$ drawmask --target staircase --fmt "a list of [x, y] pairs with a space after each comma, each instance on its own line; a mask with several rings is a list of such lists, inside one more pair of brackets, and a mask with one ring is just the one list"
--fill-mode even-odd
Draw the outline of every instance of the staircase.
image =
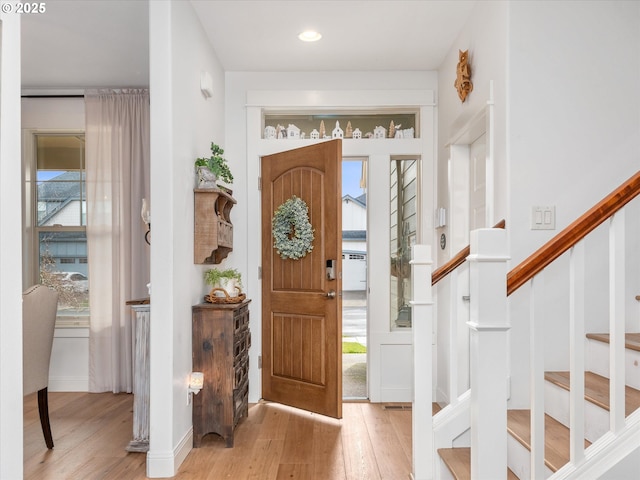
[[[545, 372], [545, 478], [549, 477], [570, 461], [569, 403], [570, 379], [569, 372]], [[609, 334], [587, 334], [588, 365], [590, 370], [585, 373], [585, 449], [609, 431], [609, 409], [608, 348]], [[507, 414], [508, 446], [508, 464], [507, 479], [531, 479], [530, 464], [531, 436], [530, 429], [530, 410], [509, 410]], [[628, 381], [625, 390], [625, 411], [626, 417], [640, 407], [640, 333], [626, 334], [625, 342], [627, 370]], [[471, 478], [470, 459], [470, 447], [437, 449], [442, 463], [441, 476], [443, 480], [465, 480]]]
[[[636, 290], [640, 224], [637, 201], [631, 210], [625, 206], [640, 194], [640, 171], [508, 273], [506, 267], [508, 255], [504, 230], [483, 229], [472, 232], [470, 253], [467, 258], [470, 274], [469, 341], [470, 389], [461, 395], [451, 395], [456, 389], [450, 387], [448, 405], [431, 419], [414, 419], [414, 470], [412, 476], [415, 480], [448, 479], [591, 479], [624, 478], [637, 474], [637, 462], [640, 455], [640, 332], [640, 320], [636, 304], [628, 297], [629, 287]], [[564, 308], [568, 308], [566, 353], [545, 362], [545, 348], [560, 317], [549, 317], [549, 292], [557, 302], [557, 290], [546, 292], [545, 274], [556, 282], [561, 278], [568, 282]], [[587, 321], [603, 326], [586, 308], [594, 300], [585, 296], [593, 289], [585, 266], [593, 263], [594, 251], [598, 252], [599, 270], [608, 284], [603, 300], [608, 307], [607, 333], [586, 333]], [[507, 409], [509, 373], [504, 366], [504, 358], [525, 359], [529, 355], [529, 409]], [[416, 319], [425, 318], [425, 326], [414, 330], [414, 351], [421, 351], [424, 344], [431, 345], [431, 289], [417, 294], [419, 310]], [[529, 345], [510, 352], [508, 332], [512, 323], [527, 321]], [[421, 408], [419, 398], [433, 398], [431, 377], [416, 373], [414, 411]], [[526, 285], [526, 293], [518, 297], [518, 318], [507, 319], [507, 296]], [[604, 247], [609, 253], [589, 249], [595, 243], [602, 250], [602, 233], [589, 243], [583, 240], [600, 225], [608, 229]], [[568, 371], [545, 371], [545, 363], [568, 367]], [[565, 259], [549, 273], [547, 267], [561, 256]], [[456, 352], [455, 337], [451, 335], [449, 351]], [[460, 293], [450, 286], [451, 298], [460, 297]], [[520, 305], [529, 295], [523, 313]], [[518, 404], [523, 403], [520, 388]], [[455, 371], [449, 379], [457, 379]]]
[[[570, 415], [569, 407], [570, 377], [569, 372], [545, 372], [545, 478], [549, 477], [570, 461], [570, 433], [569, 429]], [[609, 373], [606, 365], [601, 361], [599, 365], [588, 362], [589, 371], [585, 372], [584, 388], [585, 396], [584, 446], [586, 448], [606, 434], [610, 427], [609, 414], [610, 409], [609, 400], [610, 383], [608, 377]], [[529, 410], [509, 410], [507, 416], [509, 439], [509, 466], [520, 479], [530, 478], [530, 433]], [[635, 377], [636, 383], [640, 381], [640, 351], [634, 349], [638, 348], [637, 340], [640, 334], [626, 334], [626, 357], [635, 358], [631, 363], [635, 362], [635, 369], [627, 372], [629, 377]], [[632, 387], [627, 383], [625, 390], [625, 417], [640, 408], [640, 390]], [[608, 352], [608, 335], [596, 335], [588, 334], [588, 351], [596, 349]], [[599, 370], [600, 374], [593, 372]], [[608, 355], [603, 358], [608, 359]]]

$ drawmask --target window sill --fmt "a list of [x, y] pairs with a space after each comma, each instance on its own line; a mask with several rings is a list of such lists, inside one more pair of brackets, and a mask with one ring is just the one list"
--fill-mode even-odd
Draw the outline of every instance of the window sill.
[[90, 324], [90, 320], [89, 317], [58, 317], [55, 324], [55, 329], [62, 328], [66, 329], [71, 328], [89, 328]]

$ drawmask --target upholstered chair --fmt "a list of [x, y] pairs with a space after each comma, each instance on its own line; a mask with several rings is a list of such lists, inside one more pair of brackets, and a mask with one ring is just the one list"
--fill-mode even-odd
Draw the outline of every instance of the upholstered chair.
[[38, 404], [40, 419], [46, 444], [49, 449], [54, 448], [49, 420], [48, 403], [48, 389], [49, 369], [57, 310], [58, 296], [57, 292], [43, 285], [35, 285], [23, 292], [23, 392], [25, 396], [34, 392], [38, 392]]

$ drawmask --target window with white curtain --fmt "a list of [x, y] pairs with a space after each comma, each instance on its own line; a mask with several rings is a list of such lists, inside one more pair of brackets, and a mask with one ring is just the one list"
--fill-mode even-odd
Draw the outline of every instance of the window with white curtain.
[[89, 279], [86, 229], [85, 148], [84, 133], [33, 133], [34, 152], [30, 175], [27, 176], [27, 190], [31, 196], [31, 203], [34, 207], [33, 218], [34, 280], [50, 286], [59, 292], [58, 317], [56, 326], [60, 327], [89, 326]]

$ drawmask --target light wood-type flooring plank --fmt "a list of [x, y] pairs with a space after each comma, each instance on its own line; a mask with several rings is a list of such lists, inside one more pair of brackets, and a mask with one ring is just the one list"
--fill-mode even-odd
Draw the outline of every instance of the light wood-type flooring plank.
[[[630, 349], [637, 351], [640, 351], [640, 333], [625, 333], [625, 348]], [[606, 343], [609, 343], [610, 339], [610, 335], [603, 333], [600, 334], [596, 333], [587, 334], [587, 338], [599, 341]]]
[[[438, 453], [453, 476], [455, 480], [471, 480], [471, 449], [467, 447], [462, 447], [460, 448], [453, 448], [439, 449]], [[509, 469], [507, 469], [507, 480], [518, 480], [518, 477]]]
[[[174, 477], [181, 480], [290, 480], [303, 479], [334, 480], [383, 479], [408, 480], [411, 469], [411, 408], [386, 409], [380, 404], [348, 402], [343, 404], [343, 419], [338, 420], [274, 403], [261, 402], [250, 406], [248, 418], [242, 419], [236, 430], [234, 448], [226, 448], [224, 440], [215, 434], [205, 435], [200, 448], [192, 449]], [[24, 479], [43, 480], [146, 480], [146, 454], [125, 452], [125, 448], [131, 439], [133, 396], [124, 394], [49, 393], [50, 416], [55, 447], [47, 451], [42, 435], [35, 394], [24, 398]]]
[[347, 479], [358, 479], [379, 480], [381, 477], [377, 467], [374, 451], [364, 418], [362, 412], [362, 404], [356, 403], [343, 404], [342, 442], [346, 476]]
[[[592, 372], [585, 372], [585, 398], [591, 402], [606, 410], [610, 410], [609, 393], [610, 384], [609, 379]], [[640, 407], [640, 390], [627, 386], [625, 388], [625, 415], [628, 416]], [[545, 379], [568, 391], [570, 388], [570, 372], [545, 372]]]
[[[411, 462], [411, 455], [407, 455], [398, 439], [398, 435], [392, 424], [387, 411], [383, 409], [382, 405], [371, 405], [372, 408], [363, 409], [363, 415], [380, 473], [382, 479], [393, 479], [402, 478], [406, 464]], [[394, 413], [398, 413], [397, 409]]]
[[[570, 457], [569, 429], [545, 413], [545, 464], [553, 472], [555, 472], [568, 462]], [[508, 431], [526, 448], [530, 450], [531, 435], [530, 426], [530, 410], [508, 410], [507, 415]], [[585, 449], [591, 444], [586, 439], [584, 442]]]

